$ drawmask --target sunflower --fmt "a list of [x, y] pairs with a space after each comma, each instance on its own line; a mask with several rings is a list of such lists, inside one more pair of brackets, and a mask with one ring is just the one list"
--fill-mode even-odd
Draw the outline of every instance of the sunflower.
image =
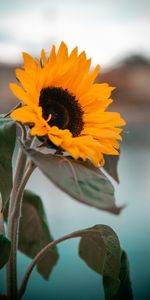
[[63, 41], [56, 53], [55, 45], [53, 46], [47, 59], [44, 49], [41, 52], [41, 56], [40, 60], [34, 59], [27, 53], [23, 53], [24, 64], [22, 69], [16, 69], [16, 76], [20, 84], [11, 83], [10, 87], [15, 96], [21, 100], [24, 105], [20, 108], [14, 110], [11, 114], [11, 118], [17, 121], [30, 125], [30, 132], [32, 136], [44, 137], [54, 145], [67, 152], [75, 159], [81, 158], [85, 161], [88, 157], [96, 167], [99, 163], [103, 166], [104, 162], [103, 154], [118, 155], [119, 144], [117, 140], [121, 140], [120, 134], [122, 130], [121, 128], [125, 123], [118, 113], [105, 111], [112, 101], [110, 98], [111, 93], [114, 88], [105, 83], [100, 84], [94, 83], [94, 81], [99, 72], [99, 65], [96, 66], [94, 70], [90, 70], [91, 59], [87, 59], [84, 51], [79, 55], [77, 46], [69, 55], [67, 45]]

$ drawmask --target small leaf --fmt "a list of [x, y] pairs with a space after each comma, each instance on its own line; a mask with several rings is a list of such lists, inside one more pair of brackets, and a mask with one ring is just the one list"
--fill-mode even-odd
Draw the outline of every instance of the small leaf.
[[99, 168], [95, 168], [89, 161], [83, 162], [79, 160], [77, 161], [69, 157], [59, 156], [54, 155], [50, 154], [44, 154], [33, 149], [28, 149], [27, 147], [23, 146], [25, 152], [35, 164], [54, 184], [74, 198], [79, 201], [102, 210], [108, 211], [117, 214], [121, 211], [122, 207], [117, 207], [115, 204], [114, 189], [111, 183]]
[[[44, 210], [40, 197], [36, 195], [30, 191], [26, 190], [23, 197], [22, 216], [20, 223], [19, 242], [19, 250], [28, 256], [32, 258], [47, 244], [52, 241], [52, 236], [50, 235]], [[55, 246], [52, 250], [47, 253], [45, 257], [41, 260], [37, 266], [38, 272], [46, 279], [48, 279], [49, 275], [52, 270], [58, 259], [58, 254]]]
[[[92, 228], [91, 229], [91, 233], [90, 235], [90, 230], [88, 236], [83, 236], [80, 241], [79, 248], [79, 254], [82, 259], [86, 262], [88, 266], [98, 273], [102, 275], [108, 276], [112, 278], [117, 279], [119, 274], [120, 262], [120, 256], [121, 252], [120, 245], [118, 238], [114, 231], [108, 226], [102, 225], [97, 225]], [[96, 230], [94, 235], [93, 230]]]
[[9, 258], [11, 246], [11, 242], [4, 236], [0, 234], [0, 269], [3, 268], [3, 267], [7, 262]]
[[15, 145], [16, 137], [16, 124], [11, 119], [0, 116], [0, 191], [2, 195], [2, 199], [4, 203], [8, 200], [11, 191], [12, 185], [12, 157]]
[[119, 183], [119, 178], [117, 168], [118, 167], [119, 155], [104, 155], [105, 163], [104, 168], [111, 177], [118, 183]]
[[124, 250], [122, 252], [120, 264], [119, 280], [114, 280], [112, 277], [106, 276], [103, 277], [103, 281], [105, 294], [105, 299], [108, 300], [133, 300], [133, 296], [130, 278], [129, 268], [129, 264], [127, 255]]

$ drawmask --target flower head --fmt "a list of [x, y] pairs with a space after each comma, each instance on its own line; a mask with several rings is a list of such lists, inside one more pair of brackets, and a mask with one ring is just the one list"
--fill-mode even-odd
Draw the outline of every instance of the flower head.
[[101, 84], [93, 83], [99, 71], [99, 65], [96, 66], [94, 70], [90, 70], [91, 60], [86, 58], [85, 52], [82, 52], [79, 56], [77, 46], [69, 55], [66, 44], [62, 42], [57, 53], [54, 46], [53, 46], [47, 59], [44, 49], [41, 52], [41, 60], [33, 59], [28, 53], [23, 53], [24, 62], [23, 69], [16, 69], [16, 76], [20, 83], [20, 86], [11, 82], [10, 87], [13, 92], [25, 105], [20, 108], [16, 109], [10, 114], [14, 120], [28, 124], [32, 124], [31, 131], [31, 135], [40, 136], [46, 136], [52, 144], [66, 151], [75, 159], [81, 158], [85, 160], [89, 157], [96, 167], [99, 163], [104, 164], [103, 154], [118, 154], [119, 144], [117, 140], [121, 140], [120, 134], [122, 130], [121, 128], [125, 123], [118, 113], [110, 112], [106, 112], [106, 109], [112, 101], [110, 98], [111, 93], [114, 88], [105, 83]]

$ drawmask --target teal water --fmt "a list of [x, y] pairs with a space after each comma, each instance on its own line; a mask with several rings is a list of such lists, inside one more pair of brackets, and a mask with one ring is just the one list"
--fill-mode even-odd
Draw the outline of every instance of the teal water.
[[[150, 300], [150, 196], [150, 136], [148, 130], [144, 129], [138, 134], [137, 128], [125, 136], [125, 142], [122, 147], [121, 156], [119, 166], [120, 186], [113, 181], [115, 187], [117, 204], [120, 205], [125, 203], [128, 205], [118, 217], [81, 204], [73, 200], [53, 186], [39, 171], [36, 171], [29, 182], [28, 187], [37, 193], [42, 197], [46, 211], [49, 225], [54, 239], [75, 230], [92, 226], [96, 224], [106, 224], [112, 227], [118, 235], [122, 246], [127, 252], [130, 263], [130, 271], [133, 290], [135, 300]], [[96, 300], [103, 299], [103, 290], [100, 276], [86, 266], [84, 262], [78, 257], [78, 239], [64, 242], [58, 246], [60, 258], [57, 264], [54, 268], [48, 281], [44, 281], [34, 269], [25, 295], [23, 300], [44, 298], [44, 300], [72, 300], [76, 299], [83, 300]], [[21, 279], [25, 270], [31, 260], [19, 253], [19, 279]], [[3, 290], [3, 281], [1, 279], [0, 290]], [[4, 278], [4, 272], [1, 270], [1, 278]]]

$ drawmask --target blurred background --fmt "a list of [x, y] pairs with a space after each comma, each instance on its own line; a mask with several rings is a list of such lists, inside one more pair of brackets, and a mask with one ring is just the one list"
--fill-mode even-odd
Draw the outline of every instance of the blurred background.
[[[53, 43], [58, 46], [62, 40], [66, 42], [70, 50], [78, 44], [79, 51], [85, 50], [88, 57], [92, 57], [92, 66], [98, 63], [101, 65], [101, 72], [95, 81], [100, 82], [107, 82], [118, 88], [113, 93], [114, 102], [109, 109], [121, 112], [127, 123], [124, 133], [124, 138], [121, 149], [121, 157], [119, 163], [119, 169], [120, 185], [113, 182], [115, 186], [117, 203], [119, 205], [126, 203], [126, 207], [120, 216], [114, 216], [80, 204], [71, 199], [51, 185], [45, 177], [36, 171], [29, 182], [28, 187], [40, 194], [43, 199], [52, 233], [55, 238], [71, 231], [101, 223], [109, 225], [117, 232], [123, 248], [127, 251], [130, 263], [131, 277], [135, 300], [150, 299], [150, 264], [149, 260], [150, 246], [149, 232], [150, 228], [150, 89], [150, 0], [128, 0], [124, 1], [114, 0], [54, 0], [31, 0], [4, 0], [0, 0], [0, 113], [6, 112], [17, 102], [8, 87], [10, 81], [15, 81], [15, 70], [22, 62], [21, 52], [25, 51], [35, 56], [39, 56], [42, 47], [48, 52]], [[26, 294], [23, 299], [41, 299], [42, 295], [46, 299], [71, 299], [94, 300], [103, 299], [103, 291], [99, 276], [87, 267], [77, 256], [77, 241], [70, 241], [59, 246], [60, 254], [60, 260], [54, 269], [48, 283], [43, 281], [38, 273], [34, 272]], [[30, 260], [19, 253], [20, 271], [20, 276], [25, 269]], [[0, 286], [0, 291], [4, 286], [4, 282]], [[36, 184], [42, 182], [41, 186]]]

